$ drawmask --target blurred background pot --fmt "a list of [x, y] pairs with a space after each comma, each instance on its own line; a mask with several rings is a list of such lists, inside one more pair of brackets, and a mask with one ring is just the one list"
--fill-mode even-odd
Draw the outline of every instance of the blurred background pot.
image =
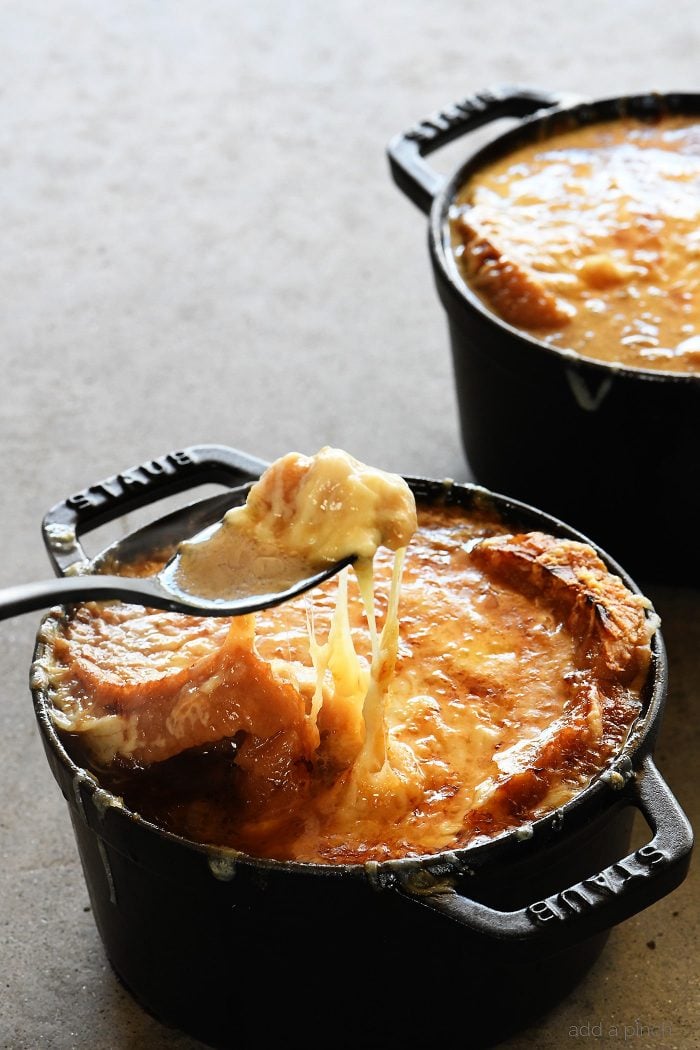
[[[449, 211], [460, 188], [480, 168], [524, 145], [581, 125], [616, 119], [624, 115], [649, 120], [665, 114], [700, 114], [699, 94], [650, 94], [584, 102], [549, 93], [502, 86], [467, 97], [393, 139], [387, 150], [395, 182], [429, 217], [429, 250], [438, 293], [447, 314], [464, 451], [477, 481], [493, 489], [531, 502], [573, 523], [594, 538], [639, 577], [696, 585], [700, 583], [700, 562], [693, 527], [700, 510], [700, 376], [613, 365], [563, 351], [520, 332], [491, 312], [460, 274], [450, 243]], [[456, 138], [503, 117], [517, 118], [517, 124], [474, 153], [446, 179], [424, 161], [425, 155]]]

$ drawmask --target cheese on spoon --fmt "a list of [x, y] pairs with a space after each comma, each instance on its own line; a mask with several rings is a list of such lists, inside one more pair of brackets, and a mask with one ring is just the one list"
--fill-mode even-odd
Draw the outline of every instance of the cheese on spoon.
[[380, 545], [396, 550], [407, 545], [417, 526], [414, 495], [401, 477], [364, 465], [343, 450], [324, 446], [314, 457], [291, 453], [274, 462], [251, 488], [245, 504], [228, 512], [221, 523], [196, 540], [180, 544], [176, 583], [181, 590], [207, 597], [224, 599], [245, 594], [264, 594], [282, 591], [326, 566], [353, 555], [364, 595], [369, 593], [372, 559]]

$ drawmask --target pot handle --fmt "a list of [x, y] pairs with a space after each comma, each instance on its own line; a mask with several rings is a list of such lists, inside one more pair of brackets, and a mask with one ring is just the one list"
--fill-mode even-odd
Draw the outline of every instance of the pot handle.
[[502, 85], [473, 94], [419, 122], [407, 131], [393, 138], [386, 149], [394, 180], [401, 190], [424, 212], [429, 213], [434, 198], [447, 180], [422, 160], [424, 156], [455, 139], [496, 119], [509, 116], [524, 117], [544, 108], [550, 108], [571, 101], [570, 96], [528, 89], [510, 85]]
[[574, 885], [519, 910], [508, 912], [498, 911], [462, 895], [454, 890], [434, 892], [411, 891], [406, 884], [399, 891], [482, 936], [484, 951], [506, 949], [521, 958], [546, 948], [554, 951], [601, 932], [641, 911], [679, 886], [688, 870], [693, 843], [691, 827], [681, 808], [651, 759], [647, 756], [641, 769], [626, 787], [628, 801], [639, 808], [653, 832], [651, 841], [616, 863]]
[[268, 464], [261, 460], [235, 449], [215, 444], [201, 444], [172, 451], [93, 484], [53, 506], [44, 517], [42, 525], [43, 538], [56, 575], [65, 574], [72, 566], [89, 560], [78, 539], [81, 534], [157, 500], [209, 482], [219, 482], [233, 487], [258, 478]]

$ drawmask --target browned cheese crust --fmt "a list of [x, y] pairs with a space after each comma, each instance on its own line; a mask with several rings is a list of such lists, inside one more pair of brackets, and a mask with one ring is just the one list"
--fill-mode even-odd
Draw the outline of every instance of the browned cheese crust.
[[507, 536], [485, 539], [474, 549], [474, 559], [491, 575], [531, 598], [548, 606], [574, 640], [574, 667], [566, 677], [570, 695], [561, 714], [533, 749], [526, 770], [501, 777], [488, 800], [469, 814], [466, 823], [471, 835], [493, 834], [532, 813], [557, 779], [582, 782], [594, 775], [603, 755], [611, 755], [625, 737], [629, 721], [630, 690], [639, 691], [647, 677], [650, 661], [649, 600], [630, 592], [618, 576], [613, 576], [590, 546], [537, 532]]
[[[588, 546], [535, 532], [512, 536], [494, 515], [450, 506], [419, 507], [419, 528], [407, 551], [401, 591], [399, 648], [384, 707], [387, 759], [382, 769], [363, 764], [364, 700], [372, 644], [358, 587], [348, 579], [348, 605], [338, 604], [339, 580], [329, 581], [310, 595], [247, 620], [200, 619], [120, 604], [83, 605], [55, 624], [46, 662], [58, 723], [69, 744], [134, 811], [188, 838], [233, 847], [257, 856], [341, 864], [419, 855], [468, 846], [530, 823], [576, 796], [619, 752], [640, 709], [640, 692], [647, 677], [654, 620], [644, 598], [630, 592]], [[392, 571], [391, 557], [382, 550], [375, 561], [375, 606], [379, 631], [386, 623]], [[312, 618], [317, 648], [335, 631], [343, 639], [320, 683], [313, 665], [308, 619]]]
[[478, 220], [478, 208], [473, 208], [459, 219], [458, 227], [468, 249], [462, 257], [464, 271], [473, 287], [478, 290], [504, 320], [515, 327], [529, 330], [552, 329], [568, 324], [571, 314], [564, 302], [544, 286], [534, 270], [508, 254], [493, 236], [487, 236]]

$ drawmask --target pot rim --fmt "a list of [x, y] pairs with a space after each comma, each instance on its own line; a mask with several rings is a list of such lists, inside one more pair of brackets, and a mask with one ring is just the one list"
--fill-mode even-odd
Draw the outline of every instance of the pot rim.
[[559, 104], [516, 119], [518, 123], [473, 152], [449, 176], [434, 197], [429, 216], [429, 249], [434, 268], [446, 282], [446, 289], [459, 305], [470, 307], [491, 327], [505, 331], [528, 352], [537, 352], [566, 366], [598, 372], [601, 378], [618, 376], [635, 381], [696, 385], [700, 383], [700, 374], [647, 368], [601, 360], [564, 347], [553, 346], [511, 325], [489, 309], [462, 276], [450, 245], [449, 228], [449, 213], [457, 193], [473, 172], [495, 158], [506, 155], [518, 146], [541, 135], [543, 140], [560, 130], [557, 124], [572, 120], [580, 125], [602, 123], [629, 115], [697, 114], [700, 118], [700, 92], [649, 92], [640, 94], [613, 96], [592, 100], [563, 101]]
[[[260, 871], [327, 877], [364, 876], [378, 888], [398, 876], [415, 875], [417, 870], [439, 875], [455, 869], [473, 871], [513, 855], [517, 850], [519, 859], [545, 845], [553, 835], [564, 835], [573, 817], [583, 821], [591, 811], [614, 805], [623, 797], [622, 789], [638, 770], [645, 758], [652, 754], [667, 695], [668, 670], [665, 646], [658, 623], [651, 640], [652, 660], [642, 694], [642, 707], [620, 751], [584, 788], [561, 806], [532, 821], [474, 845], [410, 857], [340, 864], [256, 857], [233, 848], [198, 842], [166, 830], [127, 807], [121, 798], [101, 786], [97, 775], [76, 763], [68, 753], [50, 716], [51, 704], [40, 660], [51, 643], [43, 637], [45, 625], [63, 613], [64, 606], [56, 606], [43, 617], [37, 632], [29, 683], [36, 716], [45, 744], [71, 777], [76, 798], [82, 797], [81, 786], [101, 817], [108, 809], [114, 816], [184, 850], [206, 856], [215, 876], [225, 881], [233, 875], [234, 867], [241, 865]], [[588, 544], [635, 595], [643, 592], [626, 571], [593, 540], [559, 519], [528, 504], [475, 484], [407, 476], [407, 480], [418, 497], [434, 499], [443, 494], [447, 503], [495, 510], [507, 520], [531, 521], [533, 527]], [[646, 615], [652, 619], [657, 616], [651, 606]], [[461, 494], [463, 502], [452, 497]]]

